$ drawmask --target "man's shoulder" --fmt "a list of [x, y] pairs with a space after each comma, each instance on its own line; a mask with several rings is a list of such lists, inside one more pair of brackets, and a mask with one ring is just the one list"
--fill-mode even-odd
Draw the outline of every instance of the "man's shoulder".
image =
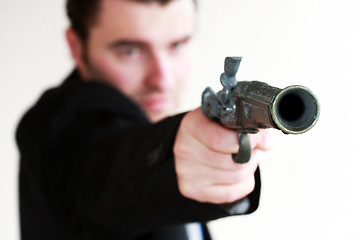
[[[130, 99], [125, 96], [120, 92], [114, 88], [100, 81], [85, 81], [81, 80], [77, 72], [73, 71], [67, 79], [63, 83], [56, 87], [49, 89], [42, 94], [35, 106], [40, 105], [51, 105], [53, 109], [57, 105], [73, 108], [75, 107], [86, 108], [102, 108], [107, 107], [110, 112], [111, 110], [116, 111], [120, 109], [114, 106], [121, 104], [125, 106], [132, 107], [137, 107]], [[109, 109], [110, 108], [106, 106], [113, 106], [113, 108]]]
[[73, 71], [67, 79], [63, 83], [56, 87], [50, 88], [43, 93], [38, 100], [28, 112], [32, 112], [39, 115], [43, 115], [47, 116], [55, 114], [74, 114], [78, 112], [82, 113], [87, 112], [100, 112], [103, 114], [119, 114], [132, 115], [132, 117], [137, 117], [146, 118], [145, 116], [138, 106], [131, 100], [114, 88], [100, 81], [86, 81], [81, 80], [77, 72]]
[[127, 121], [142, 123], [147, 123], [148, 121], [145, 115], [138, 106], [120, 92], [110, 86], [98, 81], [92, 81], [86, 82], [81, 80], [75, 70], [65, 81], [58, 86], [47, 90], [42, 94], [38, 100], [24, 115], [19, 124], [16, 135], [18, 140], [24, 138], [28, 139], [33, 137], [46, 139], [49, 134], [54, 131], [58, 132], [69, 128], [83, 125], [84, 123], [95, 122], [101, 123], [102, 119], [108, 121], [122, 121], [123, 118]]

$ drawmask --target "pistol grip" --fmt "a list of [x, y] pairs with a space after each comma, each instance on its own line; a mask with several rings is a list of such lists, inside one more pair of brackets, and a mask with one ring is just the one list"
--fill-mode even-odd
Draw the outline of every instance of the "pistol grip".
[[243, 133], [243, 132], [239, 130], [238, 133], [239, 148], [238, 153], [234, 154], [232, 154], [233, 161], [237, 163], [246, 163], [250, 160], [251, 154], [251, 148], [250, 139], [248, 135], [249, 134]]

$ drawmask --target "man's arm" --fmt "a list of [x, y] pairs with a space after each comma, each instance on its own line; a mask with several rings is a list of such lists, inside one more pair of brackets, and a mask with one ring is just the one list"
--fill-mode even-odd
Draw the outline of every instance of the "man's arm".
[[[182, 184], [187, 184], [180, 177], [187, 176], [193, 177], [196, 170], [208, 165], [206, 161], [199, 163], [195, 157], [199, 149], [188, 149], [194, 152], [188, 158], [179, 160], [194, 166], [189, 168], [190, 172], [183, 171], [181, 176], [176, 173], [172, 148], [182, 141], [175, 140], [177, 128], [183, 116], [178, 115], [155, 124], [136, 125], [125, 130], [109, 125], [101, 127], [84, 127], [66, 137], [52, 155], [52, 165], [44, 171], [49, 173], [45, 180], [48, 184], [48, 190], [54, 208], [59, 210], [65, 219], [74, 219], [76, 225], [81, 224], [85, 234], [92, 235], [107, 229], [104, 233], [125, 237], [168, 225], [189, 222], [201, 221], [205, 222], [234, 214], [243, 214], [256, 209], [258, 202], [259, 189], [253, 192], [254, 197], [250, 196], [247, 208], [240, 211], [229, 211], [226, 207], [213, 203], [225, 203], [233, 199], [213, 202], [211, 198], [219, 198], [228, 188], [221, 190], [222, 186], [200, 186], [205, 181], [201, 178], [190, 180], [193, 187], [200, 191], [210, 192], [213, 187], [223, 192], [214, 193], [207, 198], [199, 199], [181, 193]], [[202, 174], [210, 181], [218, 181], [217, 173], [222, 171], [217, 169], [207, 171], [206, 167]], [[249, 169], [241, 169], [235, 165], [240, 175], [248, 170], [249, 178], [254, 178], [255, 165]], [[244, 197], [252, 192], [255, 185], [251, 185], [246, 192], [241, 192], [233, 201]], [[185, 120], [196, 112], [185, 115]], [[217, 159], [206, 158], [209, 163]], [[240, 179], [239, 185], [247, 185]], [[178, 137], [182, 131], [181, 126], [178, 131]], [[230, 155], [229, 162], [233, 164]], [[232, 174], [228, 179], [236, 175]]]
[[[104, 86], [93, 83], [86, 86], [68, 90], [70, 96], [62, 94], [49, 102], [49, 97], [45, 98], [26, 118], [20, 128], [18, 136], [19, 145], [22, 152], [22, 174], [31, 177], [31, 186], [36, 191], [25, 195], [30, 189], [22, 193], [22, 199], [32, 198], [48, 204], [53, 213], [65, 226], [70, 227], [82, 234], [95, 234], [99, 232], [126, 237], [166, 225], [196, 221], [206, 221], [230, 215], [228, 209], [218, 205], [222, 200], [213, 201], [216, 194], [202, 194], [201, 198], [192, 196], [182, 190], [191, 181], [196, 190], [211, 192], [212, 185], [202, 188], [204, 179], [213, 183], [219, 180], [216, 167], [214, 171], [194, 172], [195, 167], [200, 171], [210, 163], [224, 164], [216, 161], [217, 152], [208, 147], [213, 146], [223, 152], [224, 145], [233, 145], [233, 133], [210, 121], [198, 110], [189, 113], [184, 117], [180, 115], [166, 119], [156, 124], [147, 123], [139, 110], [132, 104], [118, 99], [118, 94]], [[253, 206], [250, 211], [256, 209], [258, 203], [259, 187], [249, 195]], [[234, 166], [240, 172], [248, 171], [252, 174], [256, 167], [256, 163], [250, 168]], [[234, 199], [240, 198], [250, 193], [253, 186], [249, 187]], [[193, 164], [194, 168], [181, 169], [180, 165]], [[231, 146], [223, 155], [238, 147]], [[190, 180], [186, 177], [204, 176]], [[223, 200], [228, 203], [231, 198]], [[175, 162], [173, 148], [175, 149]]]

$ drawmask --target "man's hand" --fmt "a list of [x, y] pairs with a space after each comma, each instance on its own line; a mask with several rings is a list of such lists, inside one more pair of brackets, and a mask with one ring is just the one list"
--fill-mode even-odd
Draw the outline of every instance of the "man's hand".
[[[174, 147], [175, 161], [175, 165], [180, 192], [186, 197], [201, 202], [208, 202], [217, 204], [226, 203], [230, 203], [245, 197], [253, 191], [255, 185], [254, 174], [259, 163], [253, 157], [247, 164], [238, 164], [233, 162], [231, 153], [237, 153], [239, 147], [236, 130], [227, 129], [206, 117], [199, 108], [185, 115], [178, 131]], [[250, 134], [250, 138], [253, 156], [255, 150], [267, 150], [270, 148], [269, 143], [269, 135], [267, 131], [261, 131], [257, 134]]]

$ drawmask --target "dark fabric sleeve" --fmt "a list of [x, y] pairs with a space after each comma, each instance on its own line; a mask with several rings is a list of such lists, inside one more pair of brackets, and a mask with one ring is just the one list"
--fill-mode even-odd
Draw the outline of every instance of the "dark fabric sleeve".
[[80, 90], [76, 88], [72, 90], [58, 103], [50, 105], [53, 113], [47, 129], [52, 129], [47, 137], [42, 163], [37, 170], [41, 176], [40, 181], [44, 183], [41, 190], [54, 214], [81, 239], [101, 239], [106, 232], [108, 239], [116, 236], [120, 239], [130, 239], [147, 232], [168, 225], [199, 221], [204, 222], [238, 213], [248, 213], [253, 211], [258, 207], [259, 181], [255, 190], [247, 199], [241, 201], [243, 207], [245, 202], [246, 208], [236, 208], [240, 203], [228, 205], [217, 205], [197, 202], [186, 198], [181, 195], [178, 189], [174, 165], [173, 146], [177, 130], [184, 114], [168, 118], [156, 124], [150, 124], [139, 109], [132, 103], [108, 88], [97, 84], [88, 84]]
[[[165, 225], [196, 221], [207, 221], [237, 213], [231, 210], [234, 206], [228, 208], [210, 204], [199, 203], [181, 196], [178, 189], [172, 153], [172, 146], [175, 134], [181, 115], [166, 120], [153, 126], [134, 127], [113, 138], [97, 138], [102, 142], [95, 143], [79, 153], [72, 152], [77, 158], [75, 165], [69, 170], [67, 164], [57, 175], [61, 176], [68, 171], [71, 180], [64, 189], [63, 196], [70, 196], [69, 203], [75, 202], [74, 209], [69, 209], [69, 216], [75, 211], [79, 211], [76, 217], [83, 220], [82, 227], [89, 228], [85, 232], [89, 233], [96, 230], [96, 228], [107, 229], [108, 232], [125, 237], [134, 234], [134, 229], [145, 232]], [[56, 153], [62, 158], [71, 160], [72, 156], [66, 156], [70, 151], [63, 149], [62, 154]], [[55, 167], [59, 169], [59, 165]]]

